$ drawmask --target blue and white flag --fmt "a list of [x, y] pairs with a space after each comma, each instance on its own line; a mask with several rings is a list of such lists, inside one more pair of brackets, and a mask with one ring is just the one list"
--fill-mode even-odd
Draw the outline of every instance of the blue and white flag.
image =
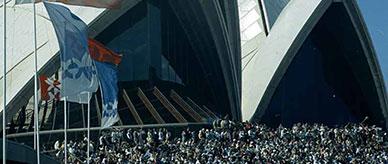
[[75, 15], [67, 8], [63, 6], [50, 3], [44, 2], [46, 8], [56, 32], [60, 48], [61, 71], [62, 71], [61, 77], [62, 85], [61, 94], [60, 92], [61, 97], [66, 97], [67, 101], [79, 103], [88, 103], [89, 101], [87, 94], [88, 93], [96, 92], [98, 85], [97, 73], [92, 59], [89, 54], [88, 47], [87, 26], [80, 18]]
[[44, 1], [53, 2], [58, 2], [63, 3], [69, 5], [87, 6], [91, 7], [104, 8], [115, 9], [120, 8], [121, 5], [123, 0], [15, 0], [15, 5], [22, 4], [30, 3], [34, 2], [36, 3]]
[[95, 61], [96, 66], [100, 83], [101, 96], [103, 100], [102, 102], [103, 106], [102, 118], [101, 123], [102, 128], [106, 128], [111, 126], [115, 124], [120, 119], [118, 113], [117, 109], [118, 105], [118, 80], [117, 73], [118, 71], [116, 66], [108, 63], [98, 62], [100, 61]]

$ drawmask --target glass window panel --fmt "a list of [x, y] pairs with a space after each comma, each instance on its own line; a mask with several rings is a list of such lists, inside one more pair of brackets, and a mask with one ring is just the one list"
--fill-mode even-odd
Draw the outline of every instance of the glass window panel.
[[259, 15], [256, 10], [251, 10], [245, 17], [240, 20], [240, 29], [243, 30], [244, 30], [250, 25], [254, 22], [258, 20], [259, 19]]
[[262, 32], [262, 30], [260, 26], [256, 21], [255, 23], [250, 26], [243, 32], [246, 37], [246, 40], [249, 40], [253, 38], [258, 35], [258, 34]]
[[238, 3], [239, 7], [243, 4], [248, 1], [251, 1], [249, 0], [238, 0]]
[[267, 17], [270, 28], [273, 26], [277, 19], [280, 14], [284, 8], [288, 3], [291, 0], [263, 0], [265, 8], [267, 15]]
[[245, 11], [239, 10], [239, 17], [240, 19], [245, 16], [248, 12], [249, 11]]
[[261, 14], [261, 10], [259, 6], [259, 1], [257, 0], [238, 0], [239, 15], [240, 21], [240, 29], [241, 45], [243, 45], [263, 32], [264, 27], [263, 26], [263, 17]]
[[257, 6], [257, 4], [255, 0], [250, 0], [248, 1], [244, 2], [246, 3], [241, 4], [240, 10], [247, 11], [251, 10], [252, 9]]

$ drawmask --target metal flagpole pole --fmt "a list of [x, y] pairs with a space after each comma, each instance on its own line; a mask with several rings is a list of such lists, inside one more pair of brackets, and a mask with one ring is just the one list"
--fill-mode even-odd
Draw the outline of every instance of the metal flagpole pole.
[[87, 164], [91, 163], [90, 162], [90, 96], [91, 98], [89, 91], [88, 93], [88, 102], [87, 117], [87, 136], [88, 140], [87, 145]]
[[64, 101], [64, 154], [65, 160], [64, 158], [64, 163], [67, 164], [67, 99], [65, 96]]
[[3, 54], [3, 109], [2, 122], [3, 126], [1, 127], [3, 128], [2, 139], [3, 139], [2, 144], [3, 153], [2, 154], [3, 158], [2, 163], [6, 163], [6, 123], [6, 116], [5, 118], [6, 112], [6, 0], [3, 0], [3, 51], [4, 49]]
[[40, 164], [40, 151], [39, 132], [39, 120], [38, 101], [38, 82], [37, 55], [37, 45], [36, 24], [36, 5], [37, 4], [33, 3], [33, 21], [34, 39], [34, 74], [35, 72], [34, 79], [34, 109], [35, 113], [34, 117], [35, 121], [34, 122], [35, 126], [35, 130], [34, 130], [36, 137], [36, 147], [37, 163]]
[[33, 113], [33, 115], [34, 113], [33, 118], [30, 118], [34, 121], [31, 122], [30, 123], [34, 122], [33, 123], [34, 127], [34, 133], [33, 137], [34, 141], [34, 150], [36, 150], [36, 131], [35, 124], [35, 120], [36, 116], [35, 118], [36, 113], [35, 108]]

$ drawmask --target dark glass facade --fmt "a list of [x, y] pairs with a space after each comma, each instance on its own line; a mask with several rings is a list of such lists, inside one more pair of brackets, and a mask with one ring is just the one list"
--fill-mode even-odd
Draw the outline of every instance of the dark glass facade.
[[272, 27], [276, 21], [278, 17], [284, 8], [289, 2], [291, 0], [265, 0], [261, 1], [263, 2], [265, 7], [265, 11], [267, 15], [267, 22], [269, 27], [272, 28]]
[[[264, 122], [268, 122], [272, 125], [282, 124], [288, 126], [298, 122], [319, 123], [325, 123], [330, 125], [343, 124], [349, 122], [355, 121], [355, 118], [341, 96], [342, 88], [337, 88], [336, 85], [343, 85], [347, 83], [353, 86], [355, 78], [351, 76], [351, 71], [342, 57], [338, 56], [334, 59], [328, 54], [325, 55], [310, 36], [305, 42], [296, 55], [279, 85], [275, 93], [263, 119]], [[335, 78], [335, 84], [330, 84]]]
[[169, 34], [179, 32], [181, 36], [183, 31], [169, 31], [161, 25], [170, 20], [164, 18], [165, 10], [159, 3], [151, 1], [143, 1], [117, 20], [114, 24], [105, 30], [102, 35], [97, 38], [102, 41], [111, 49], [123, 54], [122, 64], [119, 65], [119, 75], [120, 81], [131, 81], [148, 80], [153, 76], [165, 81], [170, 81], [182, 84], [182, 81], [178, 74], [177, 74], [167, 58], [171, 56], [171, 52], [163, 52], [164, 41], [169, 43], [169, 40], [162, 37], [165, 32]]
[[[119, 66], [119, 78], [121, 90], [126, 90], [131, 97], [131, 94], [136, 95], [136, 88], [152, 88], [156, 86], [167, 94], [169, 90], [173, 89], [185, 97], [189, 97], [201, 106], [206, 106], [218, 114], [223, 115], [231, 115], [230, 108], [228, 102], [228, 94], [225, 85], [225, 81], [218, 53], [216, 49], [216, 43], [206, 18], [200, 7], [202, 7], [199, 2], [193, 1], [188, 2], [189, 7], [184, 10], [180, 7], [183, 4], [187, 4], [182, 1], [174, 1], [164, 2], [156, 0], [145, 0], [140, 2], [120, 17], [111, 25], [95, 38], [100, 41], [116, 52], [123, 54], [123, 58], [122, 62]], [[121, 116], [132, 115], [126, 110], [127, 106], [124, 100], [119, 101], [119, 106], [124, 109]], [[125, 117], [124, 125], [134, 123]], [[169, 113], [164, 111], [162, 107], [160, 113]], [[189, 9], [191, 15], [181, 12], [188, 12]], [[164, 106], [156, 102], [157, 106]], [[143, 115], [150, 115], [146, 111]], [[156, 97], [149, 95], [152, 99]]]
[[[375, 86], [369, 64], [356, 31], [346, 10], [342, 4], [333, 4], [323, 16], [311, 32], [298, 51], [292, 60], [274, 93], [268, 106], [260, 120], [273, 126], [281, 124], [287, 126], [300, 122], [303, 123], [323, 123], [329, 125], [343, 125], [349, 122], [359, 122], [368, 117], [367, 122], [384, 127], [384, 121], [383, 112], [379, 104]], [[336, 17], [336, 21], [332, 20]]]

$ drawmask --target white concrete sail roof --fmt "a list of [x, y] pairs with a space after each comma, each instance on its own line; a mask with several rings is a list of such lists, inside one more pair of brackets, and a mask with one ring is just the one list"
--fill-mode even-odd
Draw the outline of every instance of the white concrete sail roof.
[[256, 0], [238, 0], [239, 19], [240, 27], [241, 49], [241, 66], [243, 70], [249, 62], [250, 55], [254, 54], [257, 50], [257, 45], [261, 43], [266, 37], [265, 26], [264, 21], [265, 23], [264, 17], [260, 8], [259, 5], [260, 2]]
[[[343, 3], [352, 21], [353, 25], [356, 29], [362, 45], [373, 78], [368, 80], [373, 81], [376, 94], [378, 98], [379, 106], [382, 111], [383, 117], [388, 120], [388, 115], [387, 96], [380, 68], [378, 64], [373, 46], [366, 29], [365, 24], [358, 10], [356, 2], [351, 0], [291, 0], [279, 16], [272, 28], [268, 36], [262, 43], [257, 45], [257, 52], [249, 57], [250, 62], [242, 72], [242, 116], [243, 120], [250, 120], [256, 114], [260, 115], [265, 109], [271, 99], [271, 97], [289, 64], [295, 54], [315, 25], [321, 17], [333, 3]], [[388, 128], [388, 122], [386, 126]]]
[[[262, 43], [257, 45], [257, 50], [256, 54], [251, 55], [251, 61], [242, 72], [242, 116], [243, 120], [250, 120], [257, 108], [265, 92], [270, 84], [271, 80], [287, 52], [296, 38], [301, 32], [303, 27], [307, 24], [309, 19], [317, 9], [325, 1], [319, 0], [312, 0], [307, 2], [303, 0], [293, 0], [288, 4], [279, 17], [268, 36]], [[330, 5], [326, 5], [325, 9]]]
[[[10, 0], [7, 4], [7, 52], [7, 103], [9, 103], [34, 75], [33, 44], [33, 11], [32, 4], [14, 5], [14, 0]], [[40, 69], [51, 59], [56, 55], [59, 50], [57, 39], [53, 28], [47, 13], [42, 3], [36, 4], [37, 18], [37, 29], [38, 63], [38, 69]], [[67, 6], [70, 10], [82, 19], [85, 23], [89, 24], [98, 16], [103, 13], [104, 9], [76, 6]], [[0, 47], [1, 51], [0, 56], [1, 60], [0, 64], [0, 68], [3, 68], [3, 28], [4, 24], [2, 20], [3, 14], [3, 6], [1, 6], [0, 13], [0, 28], [1, 26], [0, 34], [1, 42]], [[4, 89], [0, 85], [0, 111], [2, 111], [3, 98], [2, 91]], [[3, 75], [1, 70], [0, 83], [2, 84]]]

